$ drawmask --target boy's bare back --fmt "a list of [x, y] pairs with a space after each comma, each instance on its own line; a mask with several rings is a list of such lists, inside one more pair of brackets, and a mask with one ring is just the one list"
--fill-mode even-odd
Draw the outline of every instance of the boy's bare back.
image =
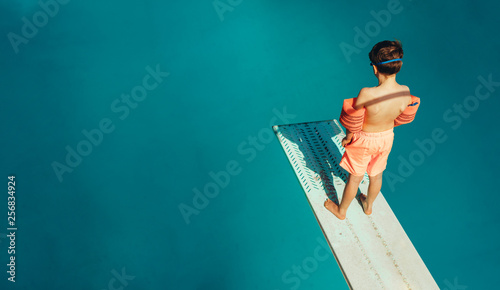
[[354, 108], [358, 110], [364, 107], [366, 110], [364, 122], [362, 131], [367, 132], [380, 132], [388, 130], [394, 127], [394, 121], [406, 108], [411, 102], [411, 97], [409, 88], [404, 85], [399, 85], [393, 78], [389, 78], [376, 87], [363, 88], [358, 95]]

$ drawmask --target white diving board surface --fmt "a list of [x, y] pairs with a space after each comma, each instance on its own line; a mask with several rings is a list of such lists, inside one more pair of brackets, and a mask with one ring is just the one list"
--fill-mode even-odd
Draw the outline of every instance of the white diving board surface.
[[345, 134], [337, 120], [324, 121], [272, 126], [305, 193], [310, 205], [350, 289], [359, 290], [387, 289], [392, 290], [406, 289], [419, 290], [431, 290], [439, 288], [385, 199], [382, 193], [378, 195], [373, 207], [373, 213], [369, 216], [365, 215], [359, 202], [359, 192], [367, 194], [368, 178], [366, 174], [360, 185], [357, 196], [350, 205], [345, 220], [340, 220], [323, 206], [327, 197], [334, 201], [341, 200], [348, 174], [339, 164], [344, 151], [341, 142]]

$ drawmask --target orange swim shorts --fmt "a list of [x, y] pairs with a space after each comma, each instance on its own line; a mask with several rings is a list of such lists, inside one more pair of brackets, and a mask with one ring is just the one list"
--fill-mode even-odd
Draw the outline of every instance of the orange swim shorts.
[[367, 132], [361, 131], [353, 134], [353, 137], [350, 143], [345, 146], [345, 152], [341, 160], [340, 165], [352, 175], [357, 176], [363, 176], [366, 170], [369, 176], [374, 176], [383, 172], [386, 168], [388, 156], [391, 150], [394, 138], [393, 128], [382, 132]]

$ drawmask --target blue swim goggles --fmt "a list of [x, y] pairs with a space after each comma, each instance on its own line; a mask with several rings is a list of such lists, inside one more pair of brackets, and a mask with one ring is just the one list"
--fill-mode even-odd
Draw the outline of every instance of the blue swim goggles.
[[388, 63], [398, 61], [402, 61], [402, 59], [400, 58], [396, 58], [398, 59], [394, 59], [382, 62], [376, 63], [371, 63], [370, 61], [370, 65], [372, 66], [375, 65], [379, 65]]

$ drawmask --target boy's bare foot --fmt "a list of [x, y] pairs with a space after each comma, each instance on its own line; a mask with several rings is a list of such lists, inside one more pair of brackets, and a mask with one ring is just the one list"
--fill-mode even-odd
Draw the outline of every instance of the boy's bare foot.
[[325, 208], [326, 208], [331, 212], [338, 218], [341, 220], [343, 220], [346, 218], [345, 214], [343, 215], [340, 214], [338, 205], [334, 203], [334, 202], [329, 199], [327, 199], [324, 204]]
[[365, 214], [370, 215], [372, 212], [372, 207], [368, 205], [367, 201], [366, 203], [366, 198], [367, 198], [365, 194], [360, 194], [360, 198]]

